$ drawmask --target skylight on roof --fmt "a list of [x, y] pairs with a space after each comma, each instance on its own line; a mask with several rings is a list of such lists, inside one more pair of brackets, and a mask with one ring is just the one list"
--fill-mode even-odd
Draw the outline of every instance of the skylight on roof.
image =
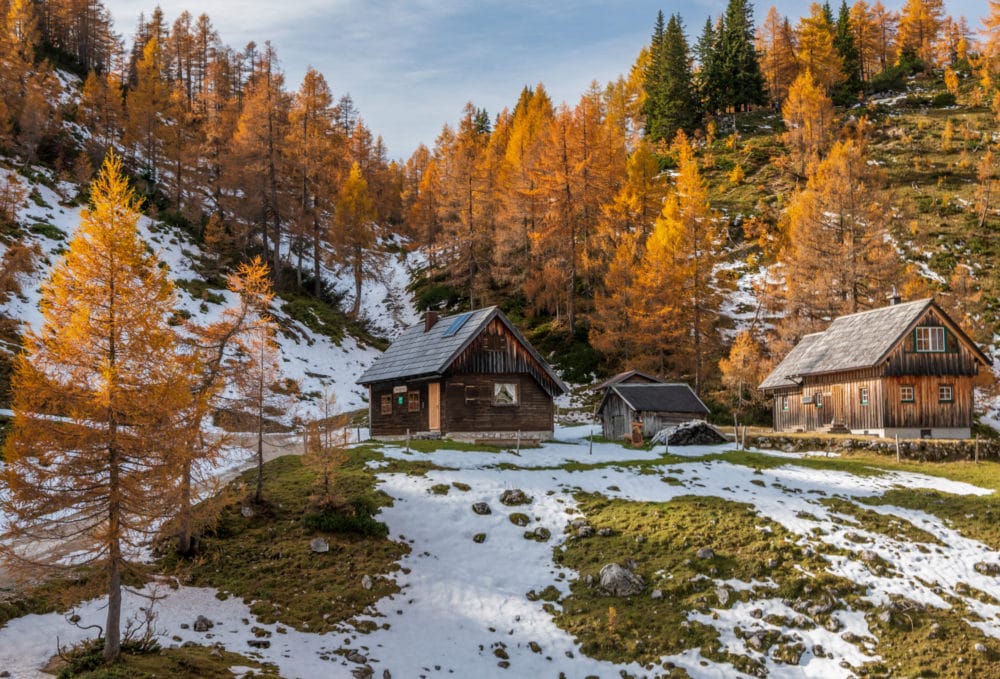
[[468, 320], [472, 314], [470, 311], [457, 316], [445, 331], [441, 337], [450, 337], [456, 334]]

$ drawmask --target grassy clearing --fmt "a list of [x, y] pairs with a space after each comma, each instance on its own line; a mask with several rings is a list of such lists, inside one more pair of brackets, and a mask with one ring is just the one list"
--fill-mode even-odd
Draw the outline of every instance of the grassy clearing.
[[[555, 550], [555, 560], [581, 573], [562, 602], [562, 611], [553, 610], [557, 624], [575, 636], [588, 656], [619, 662], [638, 661], [650, 669], [660, 656], [697, 647], [706, 658], [731, 664], [743, 671], [760, 677], [764, 667], [756, 659], [724, 651], [714, 628], [687, 620], [689, 612], [705, 612], [761, 597], [789, 600], [794, 609], [809, 612], [805, 622], [786, 619], [767, 620], [791, 630], [764, 634], [761, 651], [795, 665], [804, 647], [792, 635], [797, 625], [830, 624], [832, 615], [848, 606], [865, 613], [873, 639], [850, 639], [851, 643], [875, 642], [874, 652], [883, 658], [856, 671], [871, 676], [939, 677], [991, 676], [1000, 661], [1000, 642], [984, 635], [965, 621], [976, 617], [956, 598], [952, 608], [942, 611], [898, 597], [882, 608], [872, 605], [865, 597], [867, 588], [827, 573], [823, 553], [847, 554], [816, 542], [812, 551], [792, 543], [798, 538], [744, 504], [708, 497], [683, 496], [666, 503], [636, 503], [583, 494], [577, 497], [584, 516], [597, 528], [612, 528], [612, 537], [568, 541], [565, 552]], [[642, 594], [625, 599], [606, 596], [586, 581], [608, 562], [622, 563], [631, 558], [648, 585]], [[863, 527], [903, 539], [936, 542], [933, 538], [916, 527], [856, 506], [844, 499], [825, 502], [836, 511], [856, 518]], [[747, 592], [728, 591], [721, 597], [715, 579], [770, 581]], [[715, 550], [713, 558], [699, 559], [696, 552], [703, 546]], [[662, 590], [662, 600], [650, 597], [653, 588]], [[880, 570], [880, 564], [868, 564], [869, 568]]]
[[860, 528], [875, 533], [885, 535], [898, 541], [928, 544], [942, 547], [946, 546], [932, 534], [916, 526], [904, 519], [867, 509], [853, 502], [839, 498], [825, 498], [818, 501], [837, 514], [845, 515], [856, 521]]
[[[376, 535], [312, 529], [308, 526], [338, 526], [342, 524], [306, 521], [314, 512], [309, 498], [314, 492], [315, 474], [296, 456], [286, 456], [267, 463], [264, 469], [264, 506], [233, 501], [225, 508], [214, 532], [202, 538], [197, 559], [188, 561], [169, 554], [160, 564], [166, 571], [177, 575], [183, 584], [218, 587], [221, 597], [236, 595], [251, 603], [249, 610], [264, 623], [280, 622], [303, 631], [326, 632], [361, 612], [381, 598], [399, 590], [393, 581], [377, 576], [394, 571], [407, 546]], [[429, 463], [393, 460], [375, 471], [365, 464], [379, 456], [371, 446], [352, 449], [347, 463], [337, 473], [335, 483], [337, 495], [372, 510], [390, 503], [390, 497], [373, 491], [376, 471], [422, 473], [435, 467]], [[309, 541], [319, 536], [329, 541], [328, 553], [312, 553]], [[250, 485], [255, 473], [252, 469], [235, 482]], [[369, 591], [361, 586], [362, 575], [370, 575], [374, 584]], [[251, 507], [254, 516], [246, 517], [242, 508]]]
[[[505, 452], [504, 448], [483, 444], [463, 442], [444, 439], [412, 439], [409, 443], [409, 451], [421, 453], [431, 453], [443, 450], [471, 452], [477, 452], [496, 453]], [[398, 447], [403, 448], [406, 444], [395, 443]]]
[[995, 495], [984, 496], [954, 495], [931, 490], [913, 489], [893, 489], [879, 497], [865, 498], [860, 501], [872, 505], [886, 505], [921, 511], [937, 517], [964, 537], [981, 542], [994, 550], [1000, 550], [1000, 498]]
[[[762, 668], [757, 661], [722, 650], [715, 628], [687, 620], [689, 611], [709, 612], [711, 608], [731, 606], [736, 600], [747, 600], [752, 594], [727, 590], [723, 604], [714, 579], [769, 580], [774, 584], [755, 589], [768, 597], [825, 600], [832, 606], [816, 617], [821, 620], [845, 603], [862, 608], [860, 596], [865, 591], [847, 580], [823, 574], [825, 560], [793, 544], [795, 537], [778, 524], [758, 515], [749, 505], [708, 497], [681, 496], [665, 503], [642, 503], [608, 500], [602, 496], [582, 494], [577, 498], [584, 515], [595, 528], [611, 528], [612, 536], [568, 541], [565, 551], [555, 550], [555, 560], [578, 571], [582, 577], [571, 585], [571, 594], [564, 599], [555, 621], [579, 640], [583, 652], [593, 657], [620, 662], [654, 663], [662, 655], [674, 654], [690, 648], [699, 648], [704, 656], [757, 674]], [[587, 575], [596, 579], [601, 568], [609, 562], [624, 563], [628, 558], [639, 562], [636, 571], [648, 582], [644, 593], [625, 599], [606, 596], [587, 583]], [[793, 640], [776, 637], [766, 640], [768, 646], [790, 646]], [[711, 558], [698, 558], [697, 551], [706, 546], [715, 552]], [[793, 568], [797, 565], [819, 576], [811, 577]], [[662, 599], [652, 599], [651, 590], [661, 589]]]
[[116, 662], [109, 666], [104, 664], [101, 657], [102, 644], [90, 642], [75, 649], [69, 654], [70, 662], [56, 657], [45, 670], [63, 679], [152, 679], [165, 676], [174, 679], [227, 679], [237, 676], [230, 667], [252, 668], [250, 672], [239, 675], [246, 678], [272, 679], [280, 676], [274, 666], [260, 663], [244, 656], [205, 646], [189, 646], [181, 648], [159, 649], [147, 652], [131, 652], [126, 648]]

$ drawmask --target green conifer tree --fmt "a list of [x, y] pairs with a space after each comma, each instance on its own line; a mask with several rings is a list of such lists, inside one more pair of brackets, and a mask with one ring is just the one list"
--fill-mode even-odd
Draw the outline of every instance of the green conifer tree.
[[833, 42], [843, 61], [843, 78], [837, 85], [833, 96], [834, 102], [840, 105], [849, 105], [856, 102], [858, 95], [862, 90], [861, 67], [859, 52], [855, 43], [853, 26], [850, 17], [850, 10], [846, 3], [846, 0], [842, 0], [836, 24], [836, 32]]
[[721, 89], [720, 103], [723, 108], [730, 108], [737, 111], [746, 110], [751, 106], [765, 104], [767, 100], [764, 81], [755, 47], [755, 32], [752, 7], [747, 0], [729, 0], [723, 23], [719, 42], [720, 76], [719, 82]]
[[655, 141], [673, 139], [678, 129], [691, 133], [701, 120], [700, 107], [693, 84], [688, 44], [684, 35], [680, 15], [671, 15], [664, 30], [662, 26], [662, 13], [659, 14], [651, 48], [651, 57], [656, 60], [650, 65], [652, 92], [647, 91], [646, 109], [647, 121], [646, 129], [648, 138]]

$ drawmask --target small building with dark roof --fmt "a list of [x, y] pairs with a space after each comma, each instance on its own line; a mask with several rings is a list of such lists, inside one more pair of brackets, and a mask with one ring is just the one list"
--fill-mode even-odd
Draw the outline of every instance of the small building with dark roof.
[[665, 381], [651, 374], [636, 370], [629, 370], [620, 373], [592, 387], [592, 391], [602, 391], [619, 384], [647, 384], [664, 383]]
[[804, 336], [758, 388], [773, 398], [774, 431], [788, 431], [849, 433], [908, 438], [969, 438], [973, 415], [973, 381], [981, 369], [993, 362], [931, 298], [852, 314], [836, 318], [825, 331]]
[[461, 440], [484, 441], [542, 440], [551, 437], [554, 429], [554, 398], [568, 390], [560, 378], [503, 313], [496, 306], [440, 318], [433, 312], [428, 312], [424, 323], [406, 329], [357, 381], [368, 388], [371, 436], [385, 438], [438, 434]]
[[602, 435], [609, 440], [618, 440], [631, 435], [633, 422], [642, 422], [642, 435], [648, 439], [666, 427], [693, 420], [704, 420], [710, 411], [688, 385], [683, 383], [655, 383], [651, 384], [620, 384], [609, 387], [605, 393], [597, 411], [602, 421]]

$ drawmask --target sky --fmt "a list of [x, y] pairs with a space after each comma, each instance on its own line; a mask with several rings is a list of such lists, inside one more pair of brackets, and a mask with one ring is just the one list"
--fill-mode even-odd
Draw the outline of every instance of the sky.
[[[407, 159], [421, 142], [430, 147], [446, 122], [454, 123], [469, 100], [492, 116], [505, 107], [513, 107], [522, 88], [542, 82], [554, 101], [574, 104], [594, 79], [602, 85], [628, 72], [651, 33], [657, 11], [681, 13], [689, 42], [694, 42], [708, 17], [723, 13], [727, 0], [691, 0], [665, 3], [652, 0], [362, 0], [206, 0], [163, 0], [159, 2], [170, 24], [184, 10], [209, 15], [223, 42], [239, 50], [251, 41], [273, 43], [285, 74], [287, 90], [295, 91], [310, 65], [323, 74], [337, 98], [348, 92], [372, 132], [383, 137], [392, 158]], [[130, 46], [140, 12], [150, 15], [156, 0], [104, 0], [115, 21], [115, 28]], [[945, 0], [948, 12], [965, 16], [975, 29], [986, 7], [985, 0]], [[808, 11], [808, 0], [778, 0], [773, 4], [793, 22]], [[771, 2], [754, 4], [754, 20], [761, 22]], [[898, 9], [904, 0], [882, 0], [887, 7]]]

